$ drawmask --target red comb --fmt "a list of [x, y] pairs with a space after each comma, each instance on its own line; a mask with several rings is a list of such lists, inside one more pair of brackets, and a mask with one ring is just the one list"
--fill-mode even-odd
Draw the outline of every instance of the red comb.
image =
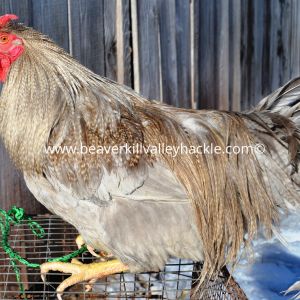
[[6, 14], [0, 17], [0, 28], [5, 26], [10, 20], [14, 20], [18, 19], [18, 16], [17, 16], [13, 14]]

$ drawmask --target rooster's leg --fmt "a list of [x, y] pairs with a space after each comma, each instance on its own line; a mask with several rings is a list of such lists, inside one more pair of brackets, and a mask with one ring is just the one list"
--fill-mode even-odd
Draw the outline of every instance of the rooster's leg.
[[86, 281], [90, 283], [94, 282], [98, 279], [111, 275], [122, 272], [127, 271], [128, 267], [118, 260], [116, 259], [102, 262], [95, 262], [88, 264], [83, 264], [77, 261], [69, 263], [57, 262], [48, 262], [41, 265], [41, 276], [44, 282], [46, 274], [50, 271], [59, 271], [65, 273], [71, 273], [72, 275], [60, 284], [57, 289], [57, 296], [59, 300], [63, 300], [61, 296], [66, 288], [78, 283]]

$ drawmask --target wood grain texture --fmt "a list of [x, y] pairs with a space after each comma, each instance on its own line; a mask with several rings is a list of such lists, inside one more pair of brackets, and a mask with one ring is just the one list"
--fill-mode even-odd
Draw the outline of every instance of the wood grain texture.
[[122, 0], [122, 13], [123, 41], [123, 61], [124, 79], [123, 83], [131, 87], [133, 86], [133, 74], [132, 67], [133, 63], [132, 46], [132, 38], [131, 29], [132, 31], [131, 17], [130, 0]]
[[133, 73], [133, 86], [134, 90], [138, 93], [140, 92], [140, 78], [139, 57], [139, 46], [138, 15], [138, 9], [137, 0], [130, 0], [131, 18], [132, 43], [132, 47]]
[[137, 0], [137, 13], [138, 35], [139, 68], [140, 86], [140, 93], [147, 98], [152, 99], [161, 99], [161, 69], [160, 54], [159, 21], [158, 0]]
[[230, 83], [229, 72], [229, 0], [223, 0], [219, 5], [216, 11], [216, 27], [217, 33], [219, 38], [216, 39], [216, 60], [217, 58], [216, 75], [217, 103], [217, 107], [222, 110], [229, 110], [229, 87]]
[[253, 3], [253, 27], [252, 31], [253, 45], [254, 45], [253, 50], [253, 63], [251, 67], [250, 87], [249, 94], [251, 99], [250, 102], [250, 106], [254, 106], [261, 98], [262, 92], [262, 78], [263, 74], [262, 65], [263, 43], [263, 35], [264, 31], [262, 30], [263, 26], [264, 8], [263, 2], [259, 0], [255, 0]]
[[8, 13], [17, 14], [15, 15], [19, 16], [19, 20], [27, 25], [31, 25], [32, 23], [32, 18], [31, 11], [32, 9], [30, 0], [4, 0], [0, 1], [0, 15], [2, 15]]
[[282, 31], [280, 19], [280, 4], [279, 0], [270, 1], [270, 15], [271, 13], [270, 22], [270, 45], [269, 49], [270, 49], [269, 55], [270, 73], [271, 80], [270, 84], [270, 88], [273, 90], [280, 86], [281, 79], [280, 68], [280, 64], [281, 64], [280, 60], [283, 58], [282, 53], [282, 38], [281, 40]]
[[116, 0], [115, 9], [115, 21], [116, 41], [116, 57], [117, 71], [116, 75], [117, 77], [117, 81], [121, 83], [124, 83], [124, 45], [123, 24], [123, 4], [122, 0]]
[[191, 51], [190, 28], [190, 0], [183, 0], [177, 1], [168, 0], [168, 1], [159, 1], [159, 24], [160, 50], [162, 86], [162, 99], [166, 103], [181, 107], [191, 107]]
[[105, 55], [104, 59], [105, 67], [105, 76], [113, 80], [117, 81], [117, 62], [116, 39], [116, 0], [104, 0], [104, 47]]
[[290, 54], [291, 56], [290, 61], [290, 65], [289, 67], [291, 72], [290, 75], [291, 78], [295, 77], [300, 74], [300, 21], [300, 2], [295, 0], [291, 2], [291, 37], [290, 50], [291, 50]]
[[241, 9], [241, 17], [242, 21], [241, 26], [241, 72], [242, 82], [241, 91], [242, 89], [241, 97], [242, 101], [241, 102], [241, 109], [243, 110], [251, 107], [251, 91], [253, 82], [251, 82], [253, 74], [252, 73], [252, 68], [254, 57], [253, 29], [253, 24], [254, 6], [253, 1], [242, 0]]
[[265, 96], [269, 94], [271, 88], [271, 84], [272, 80], [270, 55], [271, 35], [271, 19], [269, 16], [271, 9], [271, 2], [269, 1], [264, 1], [264, 22], [263, 33], [264, 37], [263, 42], [262, 65], [262, 71], [264, 74], [262, 77], [262, 95]]
[[62, 47], [69, 52], [69, 45], [68, 22], [68, 0], [33, 0], [31, 14], [32, 12], [32, 26], [36, 29], [42, 32], [47, 35]]
[[200, 26], [199, 35], [199, 59], [198, 63], [199, 81], [199, 100], [197, 108], [215, 108], [217, 105], [217, 90], [216, 65], [217, 61], [216, 56], [216, 19], [216, 5], [215, 1], [203, 0], [204, 1], [199, 1], [200, 3], [198, 7], [199, 11], [199, 17], [200, 21], [199, 28]]
[[290, 63], [291, 61], [291, 35], [293, 27], [292, 20], [292, 1], [290, 0], [288, 1], [280, 1], [280, 25], [281, 29], [280, 36], [282, 42], [281, 43], [281, 52], [282, 58], [280, 61], [280, 73], [282, 74], [280, 79], [280, 83], [283, 84], [290, 79], [291, 75]]
[[176, 24], [176, 5], [175, 1], [159, 1], [159, 30], [160, 44], [161, 62], [162, 92], [162, 98], [164, 102], [170, 104], [172, 103], [177, 106], [179, 105], [178, 82], [178, 68], [177, 53], [179, 50], [177, 47], [177, 43], [176, 39], [177, 35]]
[[[3, 0], [0, 3], [0, 14], [9, 13], [17, 14], [21, 21], [48, 35], [82, 63], [97, 73], [118, 81], [132, 87], [148, 98], [157, 99], [176, 106], [187, 107], [228, 109], [237, 111], [252, 107], [262, 98], [291, 78], [300, 75], [300, 1], [295, 0], [167, 0]], [[36, 203], [32, 204], [32, 199], [21, 178], [7, 158], [5, 151], [1, 146], [0, 151], [0, 199], [3, 203], [3, 207], [8, 208], [12, 202], [22, 206], [31, 213], [41, 212], [41, 207]]]
[[191, 105], [191, 48], [190, 21], [191, 23], [190, 14], [190, 0], [176, 0], [176, 38], [177, 60], [177, 71], [178, 93], [178, 107], [185, 107], [189, 108]]
[[116, 34], [117, 56], [117, 81], [128, 86], [133, 87], [132, 76], [132, 61], [133, 57], [132, 52], [132, 45], [131, 38], [132, 40], [131, 29], [131, 8], [129, 0], [116, 0], [116, 21], [115, 19], [116, 26]]
[[87, 1], [83, 0], [72, 0], [70, 10], [71, 14], [70, 18], [71, 22], [72, 40], [72, 48], [73, 56], [86, 66], [95, 72], [101, 75], [105, 76], [105, 57], [104, 34], [104, 5], [103, 0], [91, 0]]
[[199, 12], [199, 1], [195, 0], [191, 0], [191, 16], [190, 14], [191, 22], [190, 26], [191, 42], [191, 104], [192, 108], [196, 108], [199, 101], [199, 74], [198, 70], [199, 60], [199, 32], [200, 25]]
[[242, 19], [242, 45], [241, 49], [242, 61], [241, 65], [242, 71], [242, 90], [241, 105], [243, 109], [252, 107], [262, 98], [292, 78], [299, 75], [300, 68], [299, 57], [299, 1], [289, 0], [282, 1], [278, 0], [272, 1], [264, 1], [256, 0], [254, 1], [242, 1], [242, 7], [241, 11]]
[[233, 0], [229, 2], [229, 109], [233, 111], [240, 111], [241, 107], [241, 54], [240, 50], [241, 44], [241, 0]]

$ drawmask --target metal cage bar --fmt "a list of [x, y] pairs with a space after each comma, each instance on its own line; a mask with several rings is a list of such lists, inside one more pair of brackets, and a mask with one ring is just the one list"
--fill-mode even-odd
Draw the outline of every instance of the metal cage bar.
[[[84, 283], [75, 285], [64, 293], [64, 300], [99, 299], [167, 299], [169, 300], [200, 299], [196, 294], [191, 298], [196, 282], [195, 280], [201, 271], [202, 264], [186, 260], [173, 258], [169, 262], [161, 272], [151, 272], [135, 274], [119, 274], [97, 281], [90, 292], [86, 292]], [[45, 230], [45, 238], [39, 239], [33, 234], [29, 228], [24, 225], [15, 226], [12, 230], [10, 236], [10, 242], [13, 248], [28, 260], [32, 262], [43, 263], [48, 259], [61, 256], [76, 250], [75, 239], [77, 235], [76, 229], [56, 216], [48, 215], [34, 217], [34, 220], [38, 222]], [[55, 290], [59, 283], [69, 275], [53, 272], [47, 275], [47, 282], [43, 283], [40, 277], [39, 270], [20, 266], [21, 278], [25, 286], [27, 299], [44, 300], [49, 300], [56, 299], [56, 295]], [[6, 300], [19, 299], [23, 298], [19, 291], [19, 287], [8, 257], [0, 249], [0, 299]], [[206, 288], [202, 294], [201, 299], [222, 299], [226, 300], [245, 299], [241, 297], [240, 288], [236, 286], [228, 288], [226, 277], [228, 278], [228, 274], [220, 274], [216, 281], [208, 283]], [[82, 262], [87, 263], [94, 261], [97, 258], [91, 257], [90, 253], [85, 253], [80, 258]]]

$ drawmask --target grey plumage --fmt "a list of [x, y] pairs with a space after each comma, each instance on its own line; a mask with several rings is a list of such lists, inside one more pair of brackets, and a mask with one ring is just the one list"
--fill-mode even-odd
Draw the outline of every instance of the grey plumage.
[[[299, 201], [299, 114], [298, 79], [283, 88], [284, 94], [275, 94], [266, 99], [252, 112], [239, 113], [180, 109], [148, 101], [128, 88], [96, 75], [82, 66], [52, 42], [42, 35], [21, 25], [8, 25], [5, 30], [13, 32], [24, 40], [25, 52], [12, 66], [1, 96], [1, 113], [0, 133], [12, 158], [24, 174], [27, 185], [37, 199], [49, 209], [75, 226], [89, 245], [111, 252], [133, 271], [160, 269], [171, 255], [196, 260], [204, 260], [202, 279], [215, 273], [226, 263], [235, 263], [241, 247], [250, 245], [260, 227], [269, 235], [278, 221], [280, 207], [297, 206]], [[157, 146], [163, 144], [174, 146], [182, 144], [188, 147], [214, 144], [223, 150], [228, 146], [254, 146], [257, 142], [266, 146], [266, 152], [230, 155], [226, 153], [214, 154], [182, 154], [172, 157], [168, 154], [130, 153], [113, 154], [45, 153], [45, 146], [103, 146], [128, 144], [132, 146], [138, 143]]]

